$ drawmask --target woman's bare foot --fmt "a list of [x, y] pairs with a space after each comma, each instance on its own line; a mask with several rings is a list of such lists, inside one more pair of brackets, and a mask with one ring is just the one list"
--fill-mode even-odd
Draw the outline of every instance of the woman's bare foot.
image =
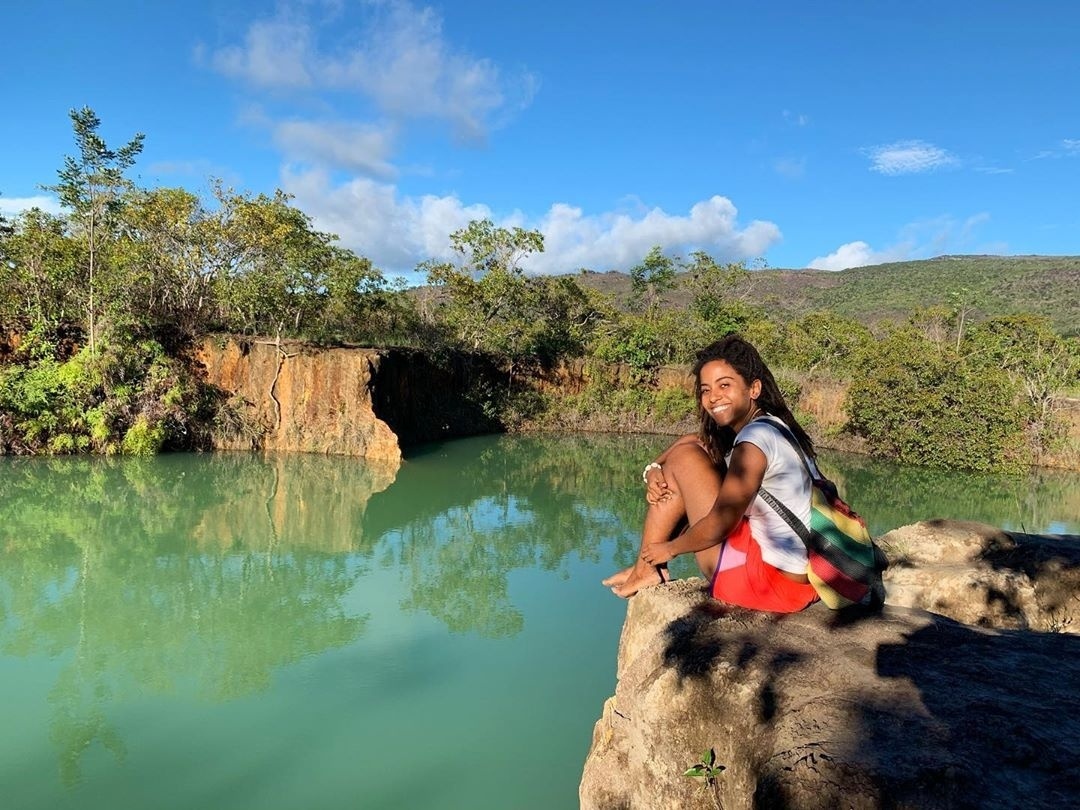
[[622, 585], [630, 576], [634, 569], [633, 564], [616, 573], [602, 580], [602, 585], [609, 587]]
[[635, 567], [628, 578], [620, 585], [611, 588], [612, 592], [621, 598], [628, 598], [645, 588], [663, 584], [669, 581], [669, 573], [666, 565], [660, 566], [650, 566], [644, 570]]

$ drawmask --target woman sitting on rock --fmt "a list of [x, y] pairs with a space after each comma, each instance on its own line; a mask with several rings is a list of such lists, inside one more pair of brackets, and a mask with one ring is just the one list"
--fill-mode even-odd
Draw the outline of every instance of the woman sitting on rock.
[[698, 382], [700, 432], [678, 439], [644, 470], [649, 505], [643, 529], [641, 553], [634, 565], [603, 581], [620, 597], [630, 597], [640, 589], [668, 581], [667, 561], [680, 554], [693, 552], [702, 573], [710, 580], [712, 596], [726, 603], [766, 611], [795, 613], [818, 599], [806, 576], [807, 554], [803, 542], [778, 513], [757, 494], [764, 487], [807, 525], [810, 519], [811, 481], [800, 452], [782, 431], [786, 427], [812, 465], [815, 453], [811, 439], [793, 417], [772, 375], [753, 345], [736, 336], [728, 336], [699, 351], [693, 370]]

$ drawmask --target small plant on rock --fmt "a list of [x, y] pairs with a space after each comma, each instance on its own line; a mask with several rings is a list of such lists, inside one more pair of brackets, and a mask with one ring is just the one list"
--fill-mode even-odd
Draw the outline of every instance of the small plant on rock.
[[709, 791], [717, 810], [724, 810], [720, 797], [718, 779], [721, 774], [727, 767], [716, 763], [715, 749], [709, 748], [702, 752], [700, 760], [685, 771], [684, 776], [696, 779], [702, 780], [703, 786]]

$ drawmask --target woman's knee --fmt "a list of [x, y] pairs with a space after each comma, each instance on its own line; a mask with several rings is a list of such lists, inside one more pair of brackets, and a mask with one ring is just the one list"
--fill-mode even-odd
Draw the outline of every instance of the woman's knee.
[[723, 478], [721, 472], [700, 445], [686, 445], [675, 449], [665, 461], [664, 472], [670, 491], [679, 496], [689, 519], [693, 522], [701, 518], [713, 506], [720, 491]]
[[664, 473], [669, 485], [675, 484], [684, 486], [688, 483], [713, 482], [718, 485], [722, 480], [719, 470], [702, 446], [698, 444], [685, 444], [673, 449], [665, 461], [664, 468]]

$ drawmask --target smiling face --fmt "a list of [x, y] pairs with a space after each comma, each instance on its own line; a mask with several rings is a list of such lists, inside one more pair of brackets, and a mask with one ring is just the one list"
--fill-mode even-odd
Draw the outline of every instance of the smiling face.
[[756, 411], [756, 399], [760, 396], [761, 388], [760, 379], [749, 383], [728, 363], [722, 360], [715, 360], [704, 364], [698, 376], [700, 403], [702, 408], [719, 426], [727, 426], [737, 431], [747, 424]]

